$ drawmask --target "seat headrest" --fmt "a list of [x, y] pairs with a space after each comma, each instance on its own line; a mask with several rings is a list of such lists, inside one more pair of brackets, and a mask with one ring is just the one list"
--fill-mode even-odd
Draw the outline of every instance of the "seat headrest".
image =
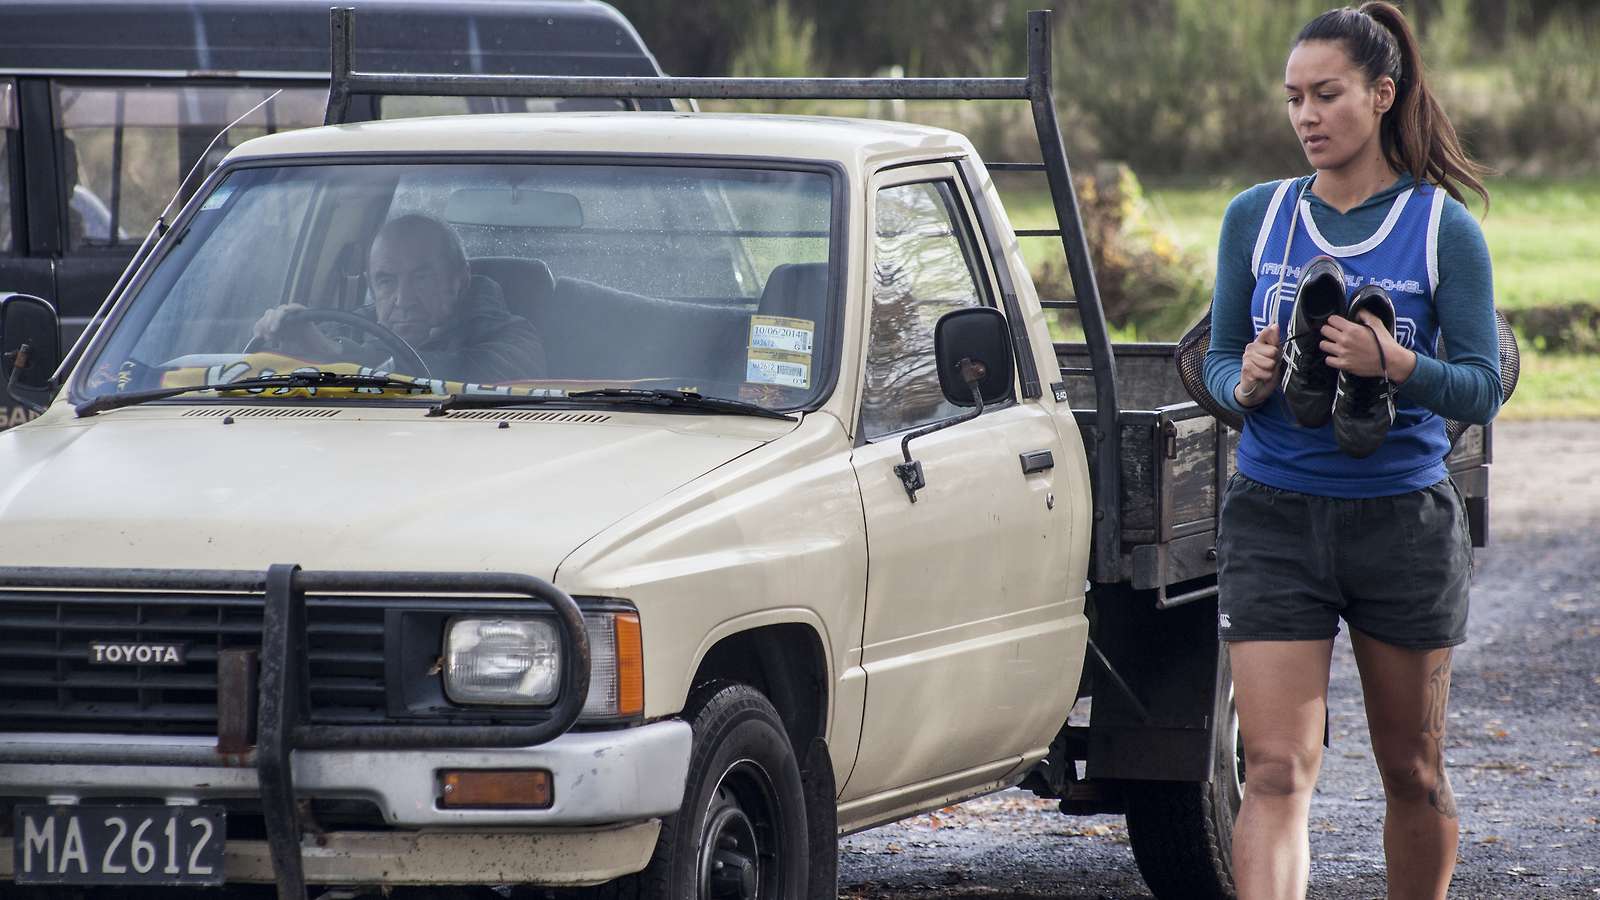
[[826, 263], [780, 264], [771, 271], [758, 305], [758, 314], [818, 321], [827, 301], [828, 268]]
[[487, 277], [499, 285], [508, 308], [512, 314], [525, 318], [531, 318], [533, 309], [544, 302], [554, 293], [555, 279], [547, 264], [538, 259], [502, 256], [473, 258], [468, 262], [471, 275]]

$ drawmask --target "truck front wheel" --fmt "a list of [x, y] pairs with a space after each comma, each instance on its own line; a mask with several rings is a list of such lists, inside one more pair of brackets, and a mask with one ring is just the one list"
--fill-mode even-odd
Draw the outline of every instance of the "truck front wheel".
[[1214, 713], [1215, 759], [1210, 783], [1180, 782], [1126, 782], [1126, 817], [1131, 847], [1142, 876], [1156, 898], [1195, 898], [1199, 900], [1229, 900], [1237, 896], [1232, 874], [1231, 849], [1234, 822], [1242, 800], [1245, 770], [1228, 655], [1224, 648], [1219, 661], [1220, 675]]
[[808, 851], [805, 796], [798, 761], [778, 714], [764, 695], [745, 685], [720, 681], [698, 689], [683, 712], [693, 729], [693, 747], [683, 806], [677, 814], [664, 819], [656, 850], [646, 871], [614, 885], [614, 895], [712, 900], [774, 900], [806, 896]]

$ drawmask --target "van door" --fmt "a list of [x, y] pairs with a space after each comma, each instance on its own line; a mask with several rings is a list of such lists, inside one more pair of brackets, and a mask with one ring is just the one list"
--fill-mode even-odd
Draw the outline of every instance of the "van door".
[[[27, 293], [54, 301], [53, 259], [36, 257], [33, 253], [34, 237], [39, 228], [34, 221], [36, 215], [49, 210], [36, 210], [30, 202], [30, 189], [35, 170], [33, 156], [48, 155], [50, 127], [47, 104], [31, 111], [24, 102], [25, 87], [31, 79], [0, 78], [0, 291]], [[38, 147], [27, 143], [32, 131], [24, 124], [42, 122]], [[54, 220], [42, 217], [45, 226]]]
[[[12, 147], [16, 140], [18, 124], [15, 84], [13, 79], [0, 78], [0, 260], [8, 261], [16, 253], [16, 237], [21, 228], [14, 218], [20, 215], [20, 156]], [[7, 290], [6, 270], [0, 268], [0, 291]]]
[[[0, 78], [0, 293], [25, 293], [55, 301], [55, 258], [49, 253], [34, 255], [35, 235], [50, 231], [49, 209], [39, 209], [32, 201], [34, 162], [39, 161], [49, 170], [49, 114], [47, 96], [42, 90], [36, 94], [41, 101], [31, 106], [25, 100], [26, 89], [31, 81], [42, 88], [44, 83], [37, 79]], [[0, 429], [23, 423], [36, 415], [10, 399], [9, 395], [0, 389]], [[24, 126], [34, 122], [41, 123], [38, 132], [42, 137], [37, 146], [30, 144], [31, 129]]]
[[1025, 752], [1046, 746], [1068, 711], [1050, 709], [1039, 698], [1068, 691], [1067, 629], [1075, 620], [1059, 575], [1067, 570], [1069, 542], [1051, 539], [1070, 529], [1065, 506], [1054, 504], [1055, 471], [1043, 459], [1065, 459], [1051, 412], [1013, 387], [1013, 399], [990, 407], [979, 418], [912, 441], [911, 454], [923, 463], [927, 484], [913, 504], [895, 473], [905, 432], [961, 412], [942, 396], [933, 359], [933, 330], [941, 314], [964, 306], [994, 305], [995, 289], [972, 227], [971, 206], [953, 164], [891, 170], [874, 183], [868, 234], [873, 238], [867, 357], [854, 463], [862, 493], [868, 535], [869, 571], [863, 650], [867, 695], [860, 754], [841, 798], [846, 801], [922, 783], [922, 791], [873, 802], [874, 809], [891, 810], [920, 796], [952, 793], [1005, 776]]

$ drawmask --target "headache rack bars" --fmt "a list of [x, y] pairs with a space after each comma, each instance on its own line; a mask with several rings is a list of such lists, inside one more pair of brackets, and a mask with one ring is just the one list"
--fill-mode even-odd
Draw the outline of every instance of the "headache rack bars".
[[[358, 72], [351, 69], [354, 9], [331, 9], [331, 76], [325, 124], [344, 124], [363, 120], [351, 111], [354, 95], [648, 99], [857, 100], [1022, 100], [1030, 103], [1043, 163], [989, 163], [988, 170], [1043, 172], [1047, 180], [1059, 228], [1017, 230], [1017, 237], [1060, 237], [1076, 299], [1042, 299], [1045, 308], [1077, 311], [1093, 367], [1063, 372], [1068, 377], [1093, 377], [1097, 410], [1090, 436], [1094, 446], [1094, 538], [1098, 547], [1092, 579], [1099, 582], [1120, 581], [1121, 504], [1119, 403], [1115, 363], [1052, 94], [1051, 11], [1037, 10], [1028, 13], [1027, 70], [1025, 77], [927, 78], [776, 78], [560, 76], [393, 74]], [[1029, 356], [1018, 354], [1025, 395], [1036, 396], [1040, 385]], [[1006, 298], [1008, 316], [1017, 312], [1014, 296]]]

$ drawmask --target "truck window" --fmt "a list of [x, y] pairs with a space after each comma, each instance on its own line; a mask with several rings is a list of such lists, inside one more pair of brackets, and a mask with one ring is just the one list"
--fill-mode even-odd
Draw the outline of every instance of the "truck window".
[[933, 353], [935, 327], [941, 315], [956, 309], [984, 304], [973, 270], [970, 239], [963, 226], [950, 182], [941, 181], [900, 185], [880, 190], [876, 202], [872, 308], [861, 421], [864, 436], [871, 439], [954, 416], [959, 409], [945, 401], [938, 382]]
[[[189, 245], [200, 252], [179, 253], [188, 259], [182, 268], [164, 268], [153, 283], [158, 286], [170, 276], [167, 301], [156, 311], [134, 352], [137, 357], [165, 359], [194, 348], [240, 347], [250, 338], [249, 326], [261, 311], [285, 302], [295, 240], [265, 240], [262, 223], [275, 223], [282, 235], [300, 232], [317, 185], [314, 181], [246, 172], [233, 176], [217, 188], [191, 226]], [[257, 184], [269, 185], [269, 189], [248, 189]]]
[[[487, 383], [566, 390], [574, 385], [688, 388], [788, 409], [803, 406], [831, 384], [833, 183], [827, 173], [816, 170], [631, 164], [403, 163], [244, 165], [213, 189], [114, 325], [83, 383], [90, 393], [201, 376], [212, 366], [280, 369], [285, 360], [334, 367], [379, 367], [400, 375], [424, 375], [359, 329], [331, 324], [323, 342], [292, 333], [253, 345], [256, 326], [268, 312], [293, 301], [314, 311], [350, 311], [413, 342], [428, 376], [445, 383]], [[735, 283], [730, 260], [748, 242], [760, 258], [746, 284]], [[405, 305], [394, 302], [401, 279], [411, 285]], [[734, 206], [747, 213], [731, 222]]]
[[[447, 216], [451, 196], [500, 184], [510, 198], [519, 191], [529, 197], [558, 196], [570, 202], [577, 218], [571, 222], [521, 228], [453, 221], [470, 257], [537, 257], [559, 276], [578, 278], [651, 297], [725, 304], [733, 301], [754, 302], [762, 293], [768, 273], [779, 265], [828, 261], [828, 198], [811, 179], [796, 181], [792, 174], [728, 169], [709, 179], [702, 170], [559, 165], [521, 168], [414, 167], [401, 176], [387, 219], [410, 212]], [[510, 172], [520, 172], [511, 183], [504, 178]]]
[[[58, 83], [54, 87], [60, 132], [59, 150], [69, 249], [137, 243], [177, 190], [182, 179], [218, 131], [277, 89], [264, 86], [116, 86]], [[205, 168], [213, 167], [231, 147], [247, 139], [276, 131], [321, 124], [326, 95], [325, 89], [285, 88], [275, 101], [258, 110], [216, 144]]]
[[13, 208], [11, 200], [12, 156], [10, 149], [17, 126], [17, 118], [14, 82], [8, 79], [0, 79], [0, 254], [13, 252]]

